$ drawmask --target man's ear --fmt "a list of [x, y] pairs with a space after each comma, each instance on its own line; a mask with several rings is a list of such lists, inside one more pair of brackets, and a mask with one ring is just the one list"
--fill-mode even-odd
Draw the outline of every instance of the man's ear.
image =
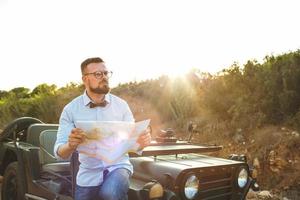
[[88, 80], [87, 81], [87, 76], [82, 76], [82, 81], [83, 85], [87, 86], [86, 85], [86, 84]]

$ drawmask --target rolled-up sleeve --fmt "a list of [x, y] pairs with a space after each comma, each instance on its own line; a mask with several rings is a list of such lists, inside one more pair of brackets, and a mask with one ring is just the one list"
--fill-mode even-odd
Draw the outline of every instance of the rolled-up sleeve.
[[66, 106], [65, 108], [64, 108], [59, 120], [59, 126], [56, 141], [54, 147], [54, 154], [57, 159], [62, 159], [57, 153], [60, 146], [67, 143], [68, 141], [68, 137], [71, 131], [75, 126], [73, 122], [72, 116], [70, 112]]

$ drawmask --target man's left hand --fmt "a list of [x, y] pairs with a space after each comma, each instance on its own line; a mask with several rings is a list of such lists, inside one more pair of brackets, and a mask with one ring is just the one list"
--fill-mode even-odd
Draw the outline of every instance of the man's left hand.
[[149, 130], [144, 131], [139, 137], [138, 136], [137, 142], [140, 146], [139, 149], [142, 149], [149, 145], [151, 141], [151, 135]]

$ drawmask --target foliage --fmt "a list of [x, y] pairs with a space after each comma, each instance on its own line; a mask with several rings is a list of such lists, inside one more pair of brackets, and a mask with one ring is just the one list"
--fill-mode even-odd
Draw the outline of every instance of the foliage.
[[83, 92], [82, 86], [72, 83], [64, 87], [59, 89], [54, 85], [41, 84], [35, 88], [32, 92], [27, 88], [16, 88], [9, 91], [5, 96], [0, 99], [0, 127], [4, 127], [8, 123], [14, 119], [19, 117], [28, 116], [38, 118], [45, 122], [50, 123], [57, 123], [61, 112], [64, 106], [73, 98]]

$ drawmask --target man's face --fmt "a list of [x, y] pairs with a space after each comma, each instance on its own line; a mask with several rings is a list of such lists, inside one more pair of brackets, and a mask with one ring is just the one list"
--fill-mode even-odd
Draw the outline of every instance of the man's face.
[[107, 94], [110, 90], [108, 79], [110, 79], [102, 73], [102, 76], [100, 77], [96, 77], [94, 73], [93, 75], [92, 73], [99, 72], [106, 72], [108, 71], [104, 63], [90, 63], [92, 64], [88, 64], [85, 70], [84, 74], [86, 74], [87, 75], [83, 75], [82, 79], [86, 89], [90, 92], [92, 93], [99, 94]]

